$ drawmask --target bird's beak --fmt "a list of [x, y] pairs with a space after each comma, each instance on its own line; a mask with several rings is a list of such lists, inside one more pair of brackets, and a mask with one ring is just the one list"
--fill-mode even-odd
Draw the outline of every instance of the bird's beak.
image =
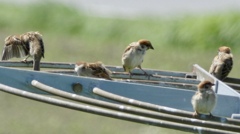
[[153, 46], [150, 46], [149, 48], [154, 50]]

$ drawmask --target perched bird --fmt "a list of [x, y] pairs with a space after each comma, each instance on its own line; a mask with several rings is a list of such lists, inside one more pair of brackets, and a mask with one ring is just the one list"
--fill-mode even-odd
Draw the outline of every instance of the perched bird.
[[195, 111], [193, 115], [195, 117], [199, 115], [200, 114], [210, 114], [212, 116], [211, 112], [215, 106], [216, 102], [216, 95], [212, 88], [212, 87], [214, 84], [209, 81], [202, 81], [198, 86], [198, 91], [193, 96], [191, 101], [193, 108]]
[[220, 47], [219, 46], [218, 54], [213, 60], [211, 67], [210, 65], [209, 73], [211, 74], [220, 80], [221, 80], [225, 79], [232, 69], [233, 63], [233, 55], [232, 55], [230, 47], [224, 46]]
[[129, 73], [131, 77], [131, 70], [132, 70], [136, 67], [137, 67], [142, 70], [145, 74], [147, 74], [141, 67], [141, 62], [142, 64], [143, 60], [145, 54], [148, 49], [154, 49], [150, 41], [143, 39], [142, 39], [137, 42], [133, 42], [127, 46], [122, 56], [122, 63], [124, 71]]
[[77, 62], [75, 65], [75, 72], [76, 72], [78, 76], [85, 76], [98, 78], [102, 78], [110, 80], [112, 80], [111, 75], [111, 71], [106, 68], [103, 63], [99, 62], [93, 63], [81, 62]]
[[26, 56], [27, 56], [23, 61], [23, 62], [28, 63], [27, 60], [27, 58], [32, 57], [33, 59], [33, 70], [39, 71], [40, 69], [40, 61], [43, 56], [44, 59], [44, 44], [42, 39], [42, 35], [38, 32], [28, 32], [19, 36], [21, 37], [19, 39], [16, 35], [12, 36], [8, 36], [5, 40], [5, 45], [3, 50], [2, 59], [3, 60], [8, 60], [14, 57], [19, 58]]

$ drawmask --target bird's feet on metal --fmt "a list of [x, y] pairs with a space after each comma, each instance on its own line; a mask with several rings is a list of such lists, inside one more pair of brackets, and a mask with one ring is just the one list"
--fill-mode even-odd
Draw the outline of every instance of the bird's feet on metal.
[[145, 76], [149, 77], [148, 78], [149, 81], [150, 79], [150, 77], [154, 76], [151, 74], [149, 74], [144, 71], [143, 71]]
[[133, 73], [129, 72], [129, 79], [132, 79], [132, 74]]
[[214, 117], [211, 112], [209, 115], [209, 118], [214, 118]]
[[198, 118], [199, 117], [199, 113], [196, 111], [195, 111], [192, 116], [194, 117], [192, 118]]
[[25, 59], [24, 59], [20, 62], [28, 64], [33, 64], [33, 60], [29, 61], [28, 61]]

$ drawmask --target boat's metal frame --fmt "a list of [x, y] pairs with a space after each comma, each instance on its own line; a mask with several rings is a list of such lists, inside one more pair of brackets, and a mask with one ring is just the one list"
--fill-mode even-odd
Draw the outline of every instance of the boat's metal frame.
[[[31, 65], [19, 62], [0, 62], [0, 72], [1, 76], [0, 81], [0, 88], [2, 91], [24, 97], [27, 93], [28, 98], [40, 101], [42, 100], [38, 98], [44, 98], [42, 101], [47, 103], [44, 99], [47, 99], [45, 94], [50, 94], [59, 95], [59, 94], [51, 92], [51, 90], [46, 90], [46, 86], [53, 90], [64, 92], [61, 97], [71, 96], [67, 99], [75, 99], [81, 97], [85, 97], [89, 102], [91, 99], [91, 106], [97, 103], [97, 107], [104, 108], [96, 111], [88, 106], [83, 107], [78, 104], [70, 104], [61, 100], [59, 106], [71, 105], [69, 108], [116, 118], [142, 123], [147, 123], [149, 124], [163, 127], [179, 129], [184, 131], [210, 133], [232, 133], [239, 132], [240, 124], [240, 120], [230, 119], [233, 114], [239, 116], [240, 112], [240, 95], [238, 91], [227, 85], [231, 85], [231, 80], [235, 81], [234, 86], [238, 88], [237, 79], [230, 78], [227, 84], [215, 78], [198, 65], [193, 65], [193, 72], [190, 72], [193, 78], [185, 78], [190, 73], [186, 72], [160, 71], [158, 70], [145, 69], [149, 76], [144, 75], [140, 70], [134, 69], [131, 79], [129, 79], [129, 75], [123, 72], [122, 67], [112, 66], [107, 66], [113, 73], [113, 81], [102, 79], [76, 76], [73, 70], [75, 64], [71, 63], [53, 63], [45, 62], [41, 63], [41, 68], [49, 68], [39, 72], [23, 69], [20, 67], [31, 67]], [[217, 105], [212, 113], [216, 117], [212, 119], [207, 116], [203, 116], [199, 119], [192, 119], [193, 110], [191, 104], [191, 98], [195, 92], [197, 84], [203, 80], [209, 80], [215, 83], [215, 91], [217, 94]], [[128, 102], [133, 105], [135, 101], [137, 107], [147, 105], [138, 110], [121, 104]], [[114, 110], [121, 111], [121, 113], [110, 113], [104, 109], [113, 109], [108, 106], [115, 106]], [[219, 127], [218, 125], [224, 125], [228, 127], [216, 131], [216, 126]], [[59, 105], [56, 104], [58, 100], [54, 99], [54, 105]], [[210, 125], [203, 125], [203, 123], [209, 124], [213, 123], [211, 128]], [[38, 86], [42, 84], [44, 88]], [[141, 109], [143, 108], [147, 110], [143, 111]], [[209, 119], [209, 123], [205, 122]], [[127, 100], [124, 102], [124, 98]], [[90, 103], [85, 101], [84, 103]]]

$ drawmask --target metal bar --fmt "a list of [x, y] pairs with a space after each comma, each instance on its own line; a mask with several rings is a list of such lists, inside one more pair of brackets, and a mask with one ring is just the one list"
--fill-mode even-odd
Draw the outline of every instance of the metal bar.
[[236, 132], [224, 131], [216, 129], [202, 127], [198, 127], [190, 125], [181, 124], [168, 121], [159, 120], [151, 118], [129, 114], [126, 113], [113, 111], [100, 108], [91, 106], [92, 105], [85, 105], [61, 100], [32, 93], [28, 92], [1, 84], [0, 85], [0, 90], [11, 94], [30, 99], [50, 104], [62, 107], [71, 109], [85, 112], [104, 116], [120, 119], [139, 123], [143, 124], [147, 124], [156, 126], [174, 129], [182, 131], [194, 132], [210, 134], [223, 134], [227, 133], [229, 134], [233, 134]]
[[[240, 79], [227, 77], [228, 78], [224, 79], [224, 82], [228, 85], [234, 89], [238, 92], [240, 92]], [[76, 73], [72, 70], [48, 70], [45, 72], [55, 73], [59, 73], [71, 75], [76, 75]], [[176, 76], [180, 77], [184, 76], [185, 73], [179, 72], [173, 72], [175, 73], [165, 71], [164, 73], [164, 71], [160, 71], [161, 75], [167, 76], [171, 76], [172, 73], [172, 75], [178, 77]], [[152, 82], [148, 83], [149, 82], [145, 83], [144, 81], [141, 82], [140, 79], [138, 82], [136, 79], [136, 81], [128, 79], [128, 80], [125, 81], [128, 82], [133, 82], [131, 81], [138, 83], [152, 84], [156, 85], [160, 84], [158, 83], [155, 82], [151, 83]], [[113, 78], [118, 78], [120, 77], [116, 74], [120, 74], [120, 72], [116, 73], [115, 71], [113, 74]], [[191, 86], [189, 87], [188, 88], [188, 84], [186, 84], [188, 90], [190, 87], [190, 89], [194, 89], [196, 88]], [[116, 67], [110, 66], [109, 68], [111, 69], [116, 68], [118, 67]], [[159, 83], [161, 84], [159, 85], [163, 86], [165, 85], [161, 85], [163, 83]], [[148, 79], [146, 77], [145, 79], [142, 80], [146, 80]], [[119, 69], [117, 70], [121, 71], [123, 70]], [[126, 78], [128, 77], [123, 76]], [[175, 87], [174, 85], [173, 87]]]
[[[196, 83], [195, 85], [193, 84], [177, 83], [172, 83], [174, 82], [170, 83], [166, 82], [153, 81], [142, 79], [144, 80], [138, 80], [128, 79], [126, 80], [122, 80], [120, 81], [135, 83], [139, 83], [152, 85], [156, 85], [160, 86], [169, 87], [181, 88], [194, 90], [198, 89], [196, 87]], [[230, 80], [233, 79], [235, 80], [235, 78], [226, 78], [229, 80], [224, 80], [225, 84], [226, 84], [234, 89], [238, 92], [240, 92], [240, 84], [236, 84], [235, 82], [237, 81], [232, 81]], [[72, 75], [76, 75], [76, 73], [72, 70], [44, 70], [47, 72], [54, 73], [58, 73]], [[114, 73], [113, 73], [113, 77], [111, 78], [117, 78], [115, 77], [114, 77]], [[228, 83], [228, 82], [232, 82], [233, 83]]]
[[218, 89], [219, 83], [218, 81], [215, 81], [215, 89], [214, 90], [216, 94], [218, 93]]
[[229, 83], [240, 84], [240, 79], [236, 78], [226, 77], [228, 78], [226, 78], [222, 81]]
[[155, 81], [147, 80], [136, 80], [129, 79], [125, 80], [115, 80], [118, 81], [132, 83], [138, 83], [152, 85], [158, 86], [169, 87], [184, 89], [195, 90], [197, 89], [197, 85], [191, 84], [180, 83], [168, 82]]
[[[144, 102], [132, 99], [118, 95], [111, 93], [110, 93], [99, 88], [94, 88], [93, 91], [96, 94], [107, 98], [110, 99], [124, 103], [139, 107], [146, 109], [160, 112], [164, 113], [178, 116], [187, 117], [191, 118], [193, 114], [192, 112], [186, 111], [181, 110], [167, 107], [162, 106]], [[202, 119], [214, 121], [231, 124], [238, 125], [240, 125], [240, 120], [237, 120], [229, 118], [218, 117], [214, 116], [214, 117], [205, 116], [200, 118]]]
[[[176, 116], [147, 110], [136, 108], [131, 107], [123, 105], [115, 104], [99, 100], [97, 100], [74, 94], [73, 94], [66, 92], [60, 90], [46, 85], [35, 80], [34, 79], [31, 83], [33, 86], [38, 88], [49, 93], [62, 97], [73, 100], [102, 107], [116, 110], [139, 115], [144, 116], [150, 117], [156, 119], [160, 119], [170, 121], [192, 125], [204, 127], [213, 128], [217, 129], [221, 127], [222, 127], [223, 124], [214, 122], [198, 120], [199, 119], [194, 119], [183, 117]], [[224, 127], [220, 129], [225, 130], [239, 132], [240, 132], [240, 127], [238, 126], [226, 124], [224, 124]]]
[[225, 85], [226, 84], [232, 88], [239, 93], [240, 93], [240, 85], [238, 84], [226, 83], [225, 81]]
[[[149, 69], [144, 68], [144, 70], [147, 74], [158, 75], [167, 76], [180, 77], [184, 78], [186, 74], [186, 72], [170, 71], [161, 70]], [[109, 69], [114, 72], [124, 72], [123, 68], [119, 66], [105, 66]], [[134, 69], [130, 72], [137, 74], [144, 74], [142, 70], [138, 69]]]
[[[138, 83], [152, 85], [162, 86], [167, 87], [171, 87], [185, 89], [196, 90], [196, 83], [197, 85], [200, 81], [192, 79], [178, 78], [175, 77], [175, 78], [167, 76], [153, 76], [159, 78], [158, 80], [148, 80], [148, 78], [144, 74], [132, 75], [132, 79], [126, 79], [130, 76], [127, 74], [119, 72], [117, 74], [116, 72], [112, 74], [112, 78], [122, 79], [120, 80], [115, 80], [117, 81], [121, 81], [134, 83]], [[46, 72], [55, 73], [59, 73], [71, 75], [76, 75], [76, 73], [72, 70], [46, 70]], [[137, 78], [138, 76], [138, 79], [134, 79], [136, 75]], [[178, 82], [170, 82], [172, 81], [177, 81]], [[164, 81], [159, 81], [160, 79]], [[150, 78], [151, 79], [152, 79], [151, 75]], [[170, 80], [172, 80], [171, 81], [167, 81]], [[179, 82], [181, 83], [176, 83]], [[124, 80], [125, 79], [127, 80]]]
[[[42, 68], [47, 68], [64, 69], [74, 69], [75, 65], [75, 63], [57, 62], [41, 62], [40, 64]], [[186, 74], [186, 72], [168, 71], [159, 70], [149, 69], [144, 69], [148, 74], [159, 75], [165, 76], [180, 77], [184, 78]], [[11, 67], [32, 67], [32, 63], [27, 64], [19, 61], [0, 61], [0, 66]], [[112, 71], [117, 72], [124, 72], [122, 68], [123, 67], [117, 66], [113, 66], [107, 65], [106, 67]], [[240, 79], [236, 78], [232, 78], [228, 77], [225, 80], [224, 78], [224, 82], [232, 83], [236, 84], [240, 83]], [[135, 69], [131, 72], [139, 74], [143, 74], [140, 69]], [[63, 72], [59, 72], [60, 73], [65, 73], [70, 74], [68, 73], [73, 73], [73, 71], [67, 72], [61, 71]], [[51, 71], [49, 72], [58, 73], [57, 71]], [[196, 66], [195, 64], [194, 66]]]
[[[76, 66], [75, 65], [74, 63], [70, 63], [54, 62], [41, 62], [40, 64], [41, 68], [49, 68], [64, 69], [72, 69]], [[20, 61], [1, 61], [0, 64], [0, 66], [11, 67], [32, 67], [32, 63], [24, 63]]]
[[[47, 68], [64, 69], [74, 69], [75, 65], [75, 63], [56, 62], [55, 62], [41, 62], [40, 64], [41, 68]], [[185, 72], [169, 71], [157, 70], [149, 69], [145, 69], [144, 67], [144, 69], [148, 74], [161, 75], [166, 76], [181, 77], [185, 77], [186, 73]], [[32, 63], [27, 64], [19, 61], [0, 61], [0, 66], [11, 67], [32, 67]], [[124, 72], [123, 68], [119, 66], [115, 66], [107, 65], [106, 67], [112, 71], [115, 72]], [[133, 72], [131, 73], [142, 74], [143, 74], [141, 70], [139, 69], [135, 69], [131, 71]]]
[[172, 108], [156, 105], [153, 104], [140, 101], [125, 97], [111, 93], [110, 93], [99, 88], [94, 88], [93, 91], [94, 93], [107, 98], [110, 99], [124, 103], [132, 105], [143, 108], [160, 112], [174, 115], [179, 116], [187, 117], [191, 118], [193, 114], [192, 112], [185, 111]]
[[[151, 76], [139, 74], [132, 74], [131, 77], [131, 79], [146, 80], [158, 81], [165, 82], [172, 82], [179, 83], [194, 84], [199, 84], [199, 80], [191, 79], [187, 78], [183, 78], [168, 76], [152, 75]], [[129, 79], [130, 77], [130, 75], [125, 73], [114, 73], [113, 75], [113, 79], [114, 78]]]
[[73, 69], [71, 70], [64, 70], [60, 69], [62, 70], [44, 70], [44, 72], [53, 73], [55, 73], [60, 74], [58, 73], [62, 74], [75, 75], [77, 75], [75, 71]]

